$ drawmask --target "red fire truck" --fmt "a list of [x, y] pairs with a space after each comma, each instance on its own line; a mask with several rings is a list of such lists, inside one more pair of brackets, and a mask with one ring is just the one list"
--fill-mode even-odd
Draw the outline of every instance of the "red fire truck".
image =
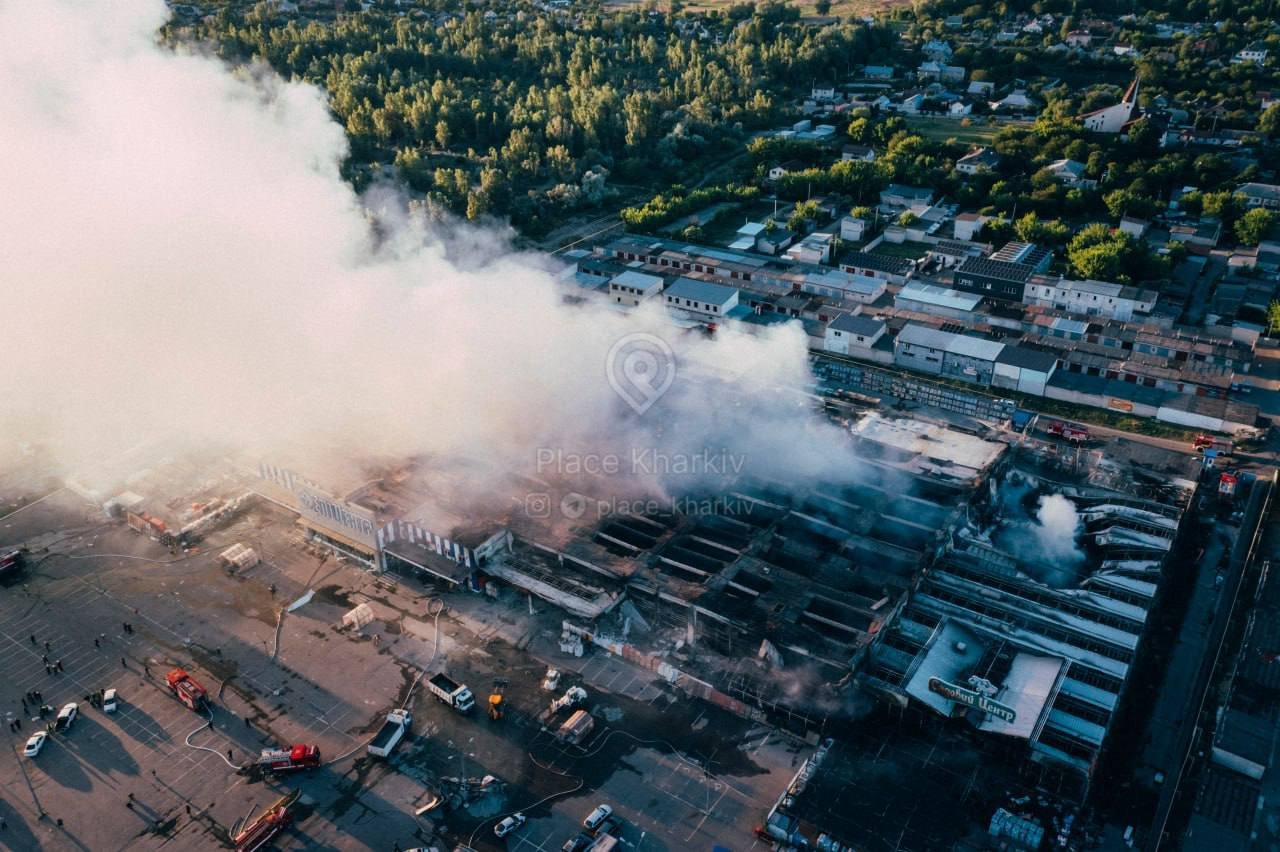
[[294, 790], [279, 800], [256, 818], [246, 823], [238, 821], [232, 828], [232, 841], [236, 852], [255, 852], [266, 847], [270, 842], [292, 822], [292, 807], [300, 797], [302, 791]]
[[259, 768], [264, 772], [277, 773], [284, 773], [319, 767], [321, 760], [320, 751], [316, 745], [295, 744], [290, 749], [263, 749], [257, 762]]
[[1197, 434], [1193, 441], [1193, 450], [1202, 454], [1205, 450], [1214, 449], [1218, 450], [1220, 454], [1231, 454], [1233, 449], [1233, 445], [1231, 441], [1227, 439], [1218, 438], [1212, 435], [1204, 434]]
[[1047, 427], [1047, 432], [1051, 435], [1060, 437], [1073, 444], [1082, 444], [1090, 440], [1090, 433], [1086, 428], [1058, 421], [1051, 421]]
[[197, 712], [203, 711], [207, 704], [207, 693], [204, 687], [181, 668], [175, 668], [166, 675], [167, 684], [181, 702], [190, 709]]

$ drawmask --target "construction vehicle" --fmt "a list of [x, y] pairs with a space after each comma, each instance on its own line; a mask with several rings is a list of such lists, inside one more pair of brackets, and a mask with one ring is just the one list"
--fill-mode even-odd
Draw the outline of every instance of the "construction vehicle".
[[373, 740], [369, 742], [367, 750], [370, 755], [386, 758], [403, 737], [412, 720], [412, 715], [405, 709], [401, 708], [392, 710]]
[[166, 675], [166, 681], [169, 687], [183, 704], [193, 711], [202, 713], [207, 707], [208, 701], [207, 692], [202, 685], [181, 668], [175, 668]]
[[1081, 444], [1088, 442], [1092, 436], [1086, 428], [1079, 426], [1065, 423], [1061, 421], [1052, 421], [1046, 426], [1048, 434], [1062, 438], [1069, 443]]
[[236, 852], [255, 852], [265, 847], [292, 822], [291, 807], [300, 799], [301, 791], [294, 790], [279, 800], [255, 819], [242, 826], [238, 822], [232, 829], [232, 840]]
[[561, 726], [556, 733], [556, 737], [560, 742], [573, 745], [579, 744], [594, 729], [594, 719], [586, 710], [580, 709], [574, 712]]
[[565, 709], [575, 707], [586, 701], [587, 693], [581, 686], [573, 686], [568, 688], [563, 695], [551, 701], [547, 708], [539, 716], [539, 722], [546, 725], [556, 714]]
[[257, 762], [258, 768], [264, 772], [275, 773], [285, 773], [305, 769], [311, 769], [319, 766], [321, 762], [320, 750], [314, 745], [296, 744], [288, 749], [266, 749], [262, 750]]
[[489, 697], [489, 715], [492, 721], [498, 721], [503, 717], [505, 709], [504, 704], [504, 689], [509, 684], [509, 680], [505, 678], [496, 678], [494, 681], [494, 687], [492, 692]]
[[463, 684], [457, 683], [441, 672], [427, 680], [427, 688], [442, 702], [452, 707], [460, 713], [468, 713], [474, 706], [474, 698], [472, 692]]

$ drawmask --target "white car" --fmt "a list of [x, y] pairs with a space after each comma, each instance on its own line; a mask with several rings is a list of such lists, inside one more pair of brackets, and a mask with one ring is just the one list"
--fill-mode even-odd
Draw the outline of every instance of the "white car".
[[555, 691], [558, 687], [560, 680], [561, 674], [558, 669], [552, 667], [547, 669], [546, 673], [542, 682], [542, 689], [546, 691]]
[[78, 704], [74, 702], [70, 702], [63, 706], [59, 712], [56, 719], [55, 728], [58, 731], [68, 731], [72, 724], [78, 716]]
[[494, 831], [495, 835], [500, 838], [504, 837], [524, 825], [527, 821], [527, 817], [522, 813], [517, 813], [507, 817], [501, 821], [495, 826]]
[[583, 827], [589, 831], [596, 831], [613, 813], [611, 806], [607, 804], [599, 804], [583, 821]]
[[45, 731], [39, 731], [31, 736], [26, 743], [23, 753], [26, 757], [33, 758], [39, 754], [48, 738], [48, 733]]
[[113, 688], [106, 690], [103, 694], [101, 707], [104, 713], [111, 714], [116, 712], [118, 706], [117, 701], [117, 690]]

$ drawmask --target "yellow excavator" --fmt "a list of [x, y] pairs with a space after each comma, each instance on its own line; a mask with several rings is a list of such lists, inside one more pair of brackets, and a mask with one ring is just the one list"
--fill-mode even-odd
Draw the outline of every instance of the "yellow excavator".
[[494, 681], [494, 686], [489, 698], [489, 715], [492, 721], [499, 721], [503, 716], [505, 712], [504, 695], [504, 690], [510, 681], [505, 678], [496, 678]]

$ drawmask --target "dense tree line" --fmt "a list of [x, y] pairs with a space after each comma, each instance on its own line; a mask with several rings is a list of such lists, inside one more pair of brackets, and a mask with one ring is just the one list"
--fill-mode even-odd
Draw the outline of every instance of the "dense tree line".
[[[892, 45], [890, 31], [857, 23], [816, 29], [799, 24], [796, 11], [779, 2], [731, 7], [706, 20], [706, 35], [664, 13], [641, 10], [607, 12], [591, 7], [560, 16], [517, 2], [495, 14], [455, 3], [416, 6], [406, 15], [388, 2], [363, 12], [306, 20], [263, 3], [248, 11], [227, 7], [195, 23], [172, 27], [168, 37], [209, 41], [231, 62], [263, 59], [284, 76], [313, 82], [328, 91], [334, 115], [345, 125], [351, 143], [350, 176], [358, 183], [380, 165], [395, 164], [411, 186], [472, 217], [507, 212], [528, 231], [539, 232], [555, 212], [598, 201], [606, 172], [610, 181], [653, 186], [694, 175], [751, 131], [777, 121], [779, 103], [818, 80], [834, 79]], [[585, 174], [597, 181], [591, 188], [581, 185]]]

